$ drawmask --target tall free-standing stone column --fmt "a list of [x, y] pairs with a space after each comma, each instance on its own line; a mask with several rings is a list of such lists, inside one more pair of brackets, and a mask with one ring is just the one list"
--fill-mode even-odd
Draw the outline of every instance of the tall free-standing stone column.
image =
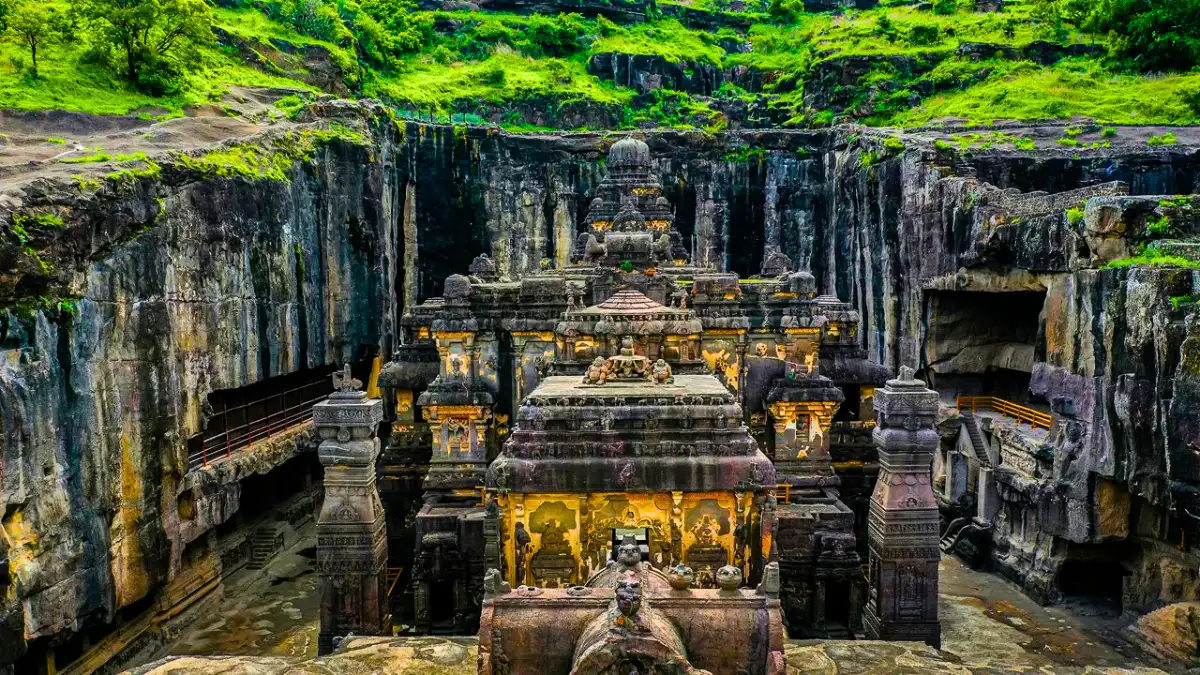
[[320, 630], [318, 638], [319, 654], [332, 652], [335, 638], [349, 635], [391, 635], [392, 630], [387, 598], [387, 552], [385, 519], [376, 484], [375, 462], [380, 450], [376, 429], [383, 416], [382, 402], [358, 390], [362, 383], [352, 378], [348, 364], [345, 369], [333, 375], [335, 390], [327, 400], [314, 406], [313, 413], [315, 428], [320, 440], [319, 457], [324, 469], [325, 498], [317, 522], [317, 567], [320, 574]]
[[884, 388], [876, 390], [874, 402], [877, 422], [873, 437], [879, 452], [880, 473], [869, 506], [869, 594], [863, 623], [870, 639], [920, 641], [935, 647], [940, 647], [940, 627], [938, 613], [939, 516], [932, 486], [932, 460], [940, 439], [935, 428], [938, 403], [937, 393], [915, 379], [911, 368], [902, 367], [898, 379], [889, 380]]

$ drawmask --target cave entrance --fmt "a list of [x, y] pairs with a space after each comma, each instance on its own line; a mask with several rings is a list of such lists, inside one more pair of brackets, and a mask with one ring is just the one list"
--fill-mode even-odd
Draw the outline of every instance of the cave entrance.
[[1047, 295], [1043, 291], [993, 292], [935, 290], [926, 292], [924, 361], [932, 386], [945, 398], [964, 396], [993, 396], [1024, 405], [1048, 411], [1048, 405], [1029, 391], [1030, 376], [1041, 344], [1041, 315]]
[[1117, 616], [1122, 612], [1123, 582], [1126, 572], [1121, 564], [1113, 560], [1067, 560], [1058, 571], [1057, 582], [1065, 603], [1086, 611]]

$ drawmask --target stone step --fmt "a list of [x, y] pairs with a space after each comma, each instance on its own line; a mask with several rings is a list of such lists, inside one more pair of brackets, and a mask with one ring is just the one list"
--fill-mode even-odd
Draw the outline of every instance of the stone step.
[[279, 525], [269, 524], [258, 528], [252, 536], [250, 559], [247, 564], [248, 569], [263, 569], [277, 553], [283, 548], [284, 536], [282, 529]]
[[972, 412], [962, 412], [963, 422], [966, 429], [974, 451], [979, 462], [984, 466], [990, 467], [991, 463], [987, 451], [987, 444], [978, 422], [978, 418]]

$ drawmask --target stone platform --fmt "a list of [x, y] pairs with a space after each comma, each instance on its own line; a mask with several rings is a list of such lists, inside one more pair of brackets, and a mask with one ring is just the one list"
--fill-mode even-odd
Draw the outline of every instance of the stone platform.
[[[174, 657], [129, 671], [127, 675], [327, 675], [335, 673], [370, 673], [380, 675], [475, 675], [478, 642], [472, 638], [414, 637], [410, 638], [352, 638], [331, 656], [308, 659], [256, 657]], [[788, 675], [893, 675], [899, 673], [921, 673], [927, 675], [973, 675], [1030, 672], [1030, 665], [1002, 661], [984, 666], [976, 663], [965, 665], [953, 655], [916, 643], [861, 641], [811, 641], [789, 643], [787, 649]], [[1036, 670], [1043, 675], [1071, 673], [1149, 675], [1165, 675], [1164, 671], [1142, 667], [1067, 666], [1044, 665]]]

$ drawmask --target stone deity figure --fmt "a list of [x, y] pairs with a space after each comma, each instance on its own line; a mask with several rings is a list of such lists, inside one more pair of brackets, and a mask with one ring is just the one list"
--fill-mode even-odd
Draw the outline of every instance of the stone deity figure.
[[529, 550], [532, 544], [532, 538], [525, 528], [523, 523], [518, 522], [515, 527], [514, 535], [516, 544], [515, 549], [516, 561], [516, 584], [524, 584], [526, 568], [526, 561]]
[[601, 356], [597, 356], [587, 370], [584, 377], [584, 384], [602, 385], [606, 383], [607, 377], [607, 361]]
[[657, 360], [652, 368], [651, 375], [652, 380], [658, 384], [669, 384], [674, 382], [674, 379], [671, 367], [665, 360], [661, 358]]
[[557, 520], [550, 520], [543, 526], [540, 551], [549, 554], [570, 554], [570, 547], [564, 535], [566, 531]]

